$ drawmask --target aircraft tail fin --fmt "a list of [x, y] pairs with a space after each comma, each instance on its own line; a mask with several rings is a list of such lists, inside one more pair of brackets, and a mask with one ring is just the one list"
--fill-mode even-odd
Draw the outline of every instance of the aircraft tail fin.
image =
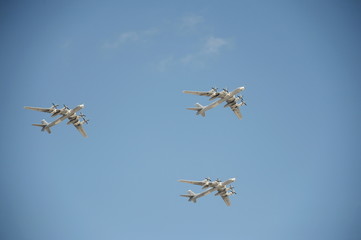
[[46, 126], [50, 125], [49, 124], [44, 118], [41, 122], [41, 124], [32, 124], [32, 126], [35, 126], [42, 127], [41, 131], [45, 131], [46, 130], [50, 135], [51, 131], [50, 128], [46, 128]]
[[196, 107], [192, 108], [186, 108], [189, 110], [197, 111], [196, 115], [197, 115], [201, 114], [204, 118], [205, 116], [205, 112], [201, 112], [205, 107], [198, 103], [195, 104]]
[[183, 197], [188, 197], [189, 198], [188, 201], [192, 201], [192, 202], [196, 203], [196, 198], [195, 197], [196, 195], [193, 191], [189, 190], [188, 189], [188, 194], [183, 195], [179, 195]]

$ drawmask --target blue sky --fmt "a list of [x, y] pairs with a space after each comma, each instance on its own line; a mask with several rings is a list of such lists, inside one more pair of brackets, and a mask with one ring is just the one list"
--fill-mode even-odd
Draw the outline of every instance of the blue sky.
[[[0, 101], [2, 112], [0, 174], [0, 238], [21, 240], [138, 239], [296, 239], [355, 240], [361, 238], [360, 137], [360, 90], [361, 62], [360, 5], [358, 1], [165, 1], [80, 1], [14, 1], [0, 4]], [[182, 90], [207, 90], [214, 87], [231, 89], [245, 85], [244, 98], [248, 105], [242, 108], [244, 119], [239, 121], [231, 111], [220, 106], [208, 112], [204, 119], [185, 109], [197, 103], [208, 104], [207, 98], [183, 94]], [[84, 126], [90, 138], [85, 139], [72, 127], [64, 123], [54, 127], [52, 135], [47, 134], [30, 125], [43, 119], [52, 120], [47, 114], [25, 110], [23, 106], [49, 107], [52, 102], [73, 107], [84, 102], [84, 111], [91, 123]], [[238, 178], [234, 185], [238, 194], [231, 197], [232, 206], [227, 208], [219, 197], [207, 196], [193, 204], [178, 196], [189, 190], [200, 191], [197, 187], [177, 182], [178, 178], [200, 180], [206, 177], [226, 179], [233, 177]]]

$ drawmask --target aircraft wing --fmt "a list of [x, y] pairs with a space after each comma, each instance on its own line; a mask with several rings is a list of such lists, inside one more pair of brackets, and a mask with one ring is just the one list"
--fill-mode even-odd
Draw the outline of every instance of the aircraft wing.
[[233, 107], [232, 110], [239, 119], [242, 119], [242, 115], [240, 111], [239, 107]]
[[230, 206], [231, 204], [229, 197], [230, 196], [222, 196], [222, 198], [227, 206]]
[[197, 181], [183, 180], [178, 180], [179, 182], [188, 183], [196, 185], [204, 186], [205, 184], [205, 182], [203, 181]]
[[190, 91], [186, 90], [182, 92], [184, 93], [196, 95], [203, 96], [209, 96], [213, 93], [208, 92], [194, 91]]
[[46, 112], [49, 113], [53, 111], [54, 109], [49, 108], [45, 108], [31, 107], [26, 106], [23, 108], [28, 109], [42, 112]]
[[79, 125], [74, 125], [78, 131], [82, 134], [83, 137], [87, 137], [87, 135], [81, 124]]

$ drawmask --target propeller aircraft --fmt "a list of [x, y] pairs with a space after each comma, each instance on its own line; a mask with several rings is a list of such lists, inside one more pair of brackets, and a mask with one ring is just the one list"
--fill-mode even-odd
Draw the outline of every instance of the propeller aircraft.
[[[231, 109], [236, 115], [239, 119], [242, 119], [242, 115], [239, 108], [244, 105], [248, 105], [244, 101], [242, 96], [235, 96], [239, 93], [245, 89], [245, 87], [240, 87], [233, 90], [235, 91], [230, 92], [226, 89], [223, 89], [221, 92], [217, 92], [217, 88], [213, 88], [209, 91], [208, 92], [196, 91], [190, 91], [186, 90], [182, 93], [197, 95], [202, 96], [206, 96], [210, 97], [209, 101], [214, 99], [219, 98], [219, 100], [215, 101], [210, 104], [206, 106], [202, 106], [201, 104], [197, 103], [195, 105], [196, 107], [186, 109], [191, 110], [197, 111], [195, 115], [201, 115], [205, 118], [205, 112], [213, 108], [226, 101], [226, 103], [224, 107], [230, 107]], [[240, 103], [236, 102], [240, 101]]]
[[81, 136], [87, 137], [87, 135], [85, 131], [82, 126], [85, 122], [87, 125], [89, 120], [85, 120], [85, 115], [81, 113], [78, 115], [75, 113], [77, 112], [85, 107], [84, 104], [79, 105], [72, 109], [65, 105], [62, 109], [58, 109], [56, 108], [60, 105], [55, 105], [54, 102], [50, 108], [48, 108], [30, 107], [26, 106], [23, 108], [42, 112], [50, 113], [52, 118], [53, 117], [58, 115], [62, 115], [62, 116], [55, 120], [49, 123], [44, 119], [41, 122], [41, 124], [32, 124], [33, 126], [37, 126], [42, 128], [41, 131], [47, 131], [50, 135], [51, 131], [51, 127], [52, 127], [58, 124], [64, 120], [68, 118], [68, 120], [69, 120], [67, 124], [73, 124], [78, 131], [83, 135]]
[[194, 193], [193, 191], [189, 190], [188, 189], [188, 194], [182, 195], [179, 196], [190, 198], [187, 200], [196, 203], [196, 202], [198, 198], [205, 196], [216, 190], [219, 191], [214, 195], [217, 196], [221, 196], [227, 206], [230, 206], [231, 204], [229, 197], [230, 196], [236, 194], [235, 190], [234, 192], [234, 187], [230, 185], [229, 187], [226, 186], [230, 184], [236, 180], [235, 178], [231, 178], [222, 183], [222, 181], [218, 179], [212, 182], [209, 178], [205, 178], [203, 181], [181, 180], [177, 180], [180, 182], [188, 183], [196, 185], [202, 186], [202, 189], [209, 188], [203, 192], [199, 193]]

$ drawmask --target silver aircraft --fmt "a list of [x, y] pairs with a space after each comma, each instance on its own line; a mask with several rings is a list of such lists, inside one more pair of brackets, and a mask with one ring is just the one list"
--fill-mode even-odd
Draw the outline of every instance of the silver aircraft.
[[[187, 108], [188, 110], [192, 110], [197, 111], [196, 115], [201, 115], [205, 118], [205, 112], [213, 108], [226, 101], [226, 103], [224, 107], [230, 107], [231, 109], [236, 115], [239, 119], [242, 119], [242, 115], [239, 108], [240, 107], [244, 105], [247, 105], [242, 96], [235, 96], [239, 93], [245, 89], [245, 87], [240, 87], [233, 90], [235, 91], [229, 92], [227, 89], [223, 89], [221, 92], [217, 92], [217, 88], [213, 88], [209, 91], [208, 92], [196, 91], [190, 91], [186, 90], [182, 92], [184, 93], [202, 96], [206, 96], [210, 97], [209, 101], [214, 99], [219, 98], [219, 100], [215, 101], [210, 104], [206, 106], [202, 106], [201, 104], [197, 103], [194, 105], [197, 107], [191, 108]], [[240, 103], [236, 102], [240, 101]]]
[[[34, 126], [42, 127], [41, 131], [47, 131], [50, 135], [51, 131], [51, 127], [52, 127], [58, 124], [64, 120], [67, 119], [69, 120], [67, 124], [73, 124], [76, 128], [82, 135], [82, 136], [87, 137], [87, 135], [85, 131], [82, 126], [85, 122], [87, 124], [89, 120], [85, 120], [85, 115], [81, 113], [80, 112], [80, 115], [75, 114], [86, 106], [83, 104], [77, 106], [73, 109], [71, 109], [65, 105], [62, 109], [57, 109], [57, 105], [53, 104], [52, 107], [48, 108], [30, 107], [25, 106], [24, 108], [27, 109], [43, 112], [50, 113], [52, 117], [59, 115], [63, 115], [62, 116], [55, 120], [49, 123], [44, 119], [41, 122], [41, 124], [31, 124]], [[82, 119], [83, 121], [80, 120]]]
[[181, 180], [177, 180], [180, 182], [188, 183], [196, 185], [202, 186], [202, 189], [206, 188], [210, 188], [205, 191], [200, 193], [194, 193], [193, 191], [189, 190], [188, 189], [188, 194], [182, 195], [179, 196], [190, 198], [187, 200], [196, 203], [196, 202], [198, 198], [205, 196], [211, 193], [212, 192], [217, 190], [216, 196], [220, 195], [228, 207], [229, 205], [230, 207], [231, 203], [229, 197], [230, 196], [237, 193], [232, 189], [234, 189], [232, 186], [226, 187], [237, 179], [231, 178], [224, 182], [223, 182], [218, 179], [212, 182], [209, 178], [204, 179], [206, 180], [201, 181]]

